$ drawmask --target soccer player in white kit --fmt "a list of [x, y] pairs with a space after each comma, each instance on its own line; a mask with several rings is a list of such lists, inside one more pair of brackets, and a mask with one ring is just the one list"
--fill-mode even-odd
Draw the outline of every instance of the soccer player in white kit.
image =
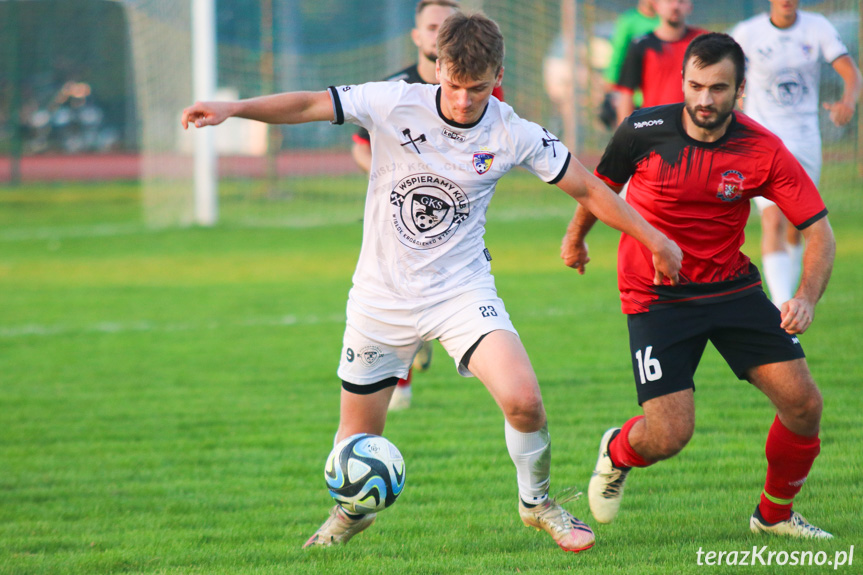
[[[770, 0], [770, 12], [758, 15], [738, 24], [731, 32], [746, 54], [746, 91], [742, 106], [744, 112], [778, 136], [801, 164], [817, 187], [820, 178], [822, 159], [818, 112], [821, 62], [826, 61], [838, 72], [844, 83], [843, 97], [838, 101], [823, 104], [830, 112], [830, 119], [838, 126], [846, 125], [853, 116], [863, 83], [860, 72], [833, 25], [822, 15], [798, 10], [799, 0]], [[778, 307], [793, 297], [800, 273], [803, 249], [799, 231], [790, 225], [774, 203], [758, 196], [755, 201], [762, 218], [762, 255], [764, 276], [773, 301]]]
[[[439, 31], [437, 73], [441, 86], [385, 82], [331, 88], [327, 91], [286, 93], [233, 102], [199, 102], [183, 111], [182, 125], [215, 126], [231, 116], [287, 124], [317, 121], [350, 122], [367, 128], [372, 136], [372, 161], [364, 218], [363, 242], [347, 306], [347, 321], [338, 376], [342, 379], [340, 422], [335, 442], [358, 433], [383, 434], [389, 400], [397, 379], [405, 376], [422, 341], [437, 338], [454, 361], [461, 376], [478, 376], [500, 407], [505, 417], [505, 440], [516, 469], [520, 516], [525, 525], [547, 531], [563, 550], [577, 552], [593, 546], [594, 532], [547, 495], [550, 481], [550, 440], [540, 389], [528, 356], [496, 291], [483, 238], [486, 210], [498, 179], [515, 166], [522, 165], [544, 181], [555, 184], [611, 226], [636, 238], [652, 252], [658, 283], [666, 276], [676, 283], [682, 251], [590, 173], [546, 130], [517, 116], [511, 107], [490, 96], [503, 77], [503, 39], [496, 23], [480, 14], [458, 14], [449, 17]], [[375, 514], [352, 516], [338, 505], [305, 546], [343, 544], [373, 523]]]

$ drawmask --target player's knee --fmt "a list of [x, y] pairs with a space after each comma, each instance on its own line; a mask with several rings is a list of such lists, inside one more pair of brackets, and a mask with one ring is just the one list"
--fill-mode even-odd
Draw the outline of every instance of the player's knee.
[[816, 387], [806, 394], [802, 394], [792, 402], [785, 406], [782, 411], [783, 419], [788, 422], [792, 431], [805, 435], [808, 435], [817, 431], [820, 425], [821, 416], [823, 408], [823, 400], [820, 392]]
[[689, 440], [689, 437], [675, 436], [665, 436], [655, 443], [655, 456], [659, 459], [668, 459], [678, 454], [685, 447]]
[[666, 426], [651, 435], [651, 452], [652, 459], [661, 460], [670, 458], [678, 454], [688, 443], [692, 436], [693, 429], [687, 425]]
[[541, 396], [537, 393], [515, 398], [503, 405], [504, 415], [513, 427], [520, 430], [539, 428], [545, 423], [545, 411]]

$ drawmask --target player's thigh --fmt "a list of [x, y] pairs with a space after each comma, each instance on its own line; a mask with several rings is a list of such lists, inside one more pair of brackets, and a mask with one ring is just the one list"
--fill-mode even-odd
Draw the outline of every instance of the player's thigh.
[[[644, 432], [631, 439], [632, 444], [639, 453], [649, 453], [661, 457], [668, 457], [682, 450], [693, 434], [695, 421], [694, 389], [690, 388], [646, 400], [642, 405], [645, 418]], [[643, 451], [638, 450], [643, 444], [649, 447]]]
[[534, 431], [545, 425], [545, 414], [541, 394], [536, 376], [521, 340], [512, 332], [504, 330], [497, 330], [485, 335], [469, 358], [468, 369], [485, 385], [512, 425], [521, 431]]
[[347, 308], [347, 319], [338, 374], [343, 381], [356, 386], [378, 385], [389, 378], [403, 378], [407, 376], [413, 358], [422, 342], [415, 327], [413, 314], [407, 311], [370, 309], [349, 301]]
[[688, 389], [694, 389], [694, 375], [706, 346], [708, 328], [702, 306], [677, 306], [639, 314], [632, 314], [627, 317], [628, 323], [631, 358], [639, 405], [643, 405], [646, 401]]
[[749, 295], [711, 307], [711, 322], [714, 326], [710, 334], [711, 341], [739, 379], [751, 381], [752, 369], [760, 366], [797, 360], [806, 357], [796, 335], [790, 335], [780, 328], [781, 320], [780, 312], [763, 291], [759, 290]]
[[[438, 339], [446, 351], [453, 359], [460, 375], [467, 377], [475, 375], [468, 367], [473, 355], [486, 335], [499, 330], [510, 332], [517, 337], [517, 332], [512, 324], [503, 302], [497, 295], [493, 288], [481, 288], [462, 293], [425, 311], [421, 319], [421, 331], [424, 339]], [[532, 371], [528, 361], [526, 366]]]

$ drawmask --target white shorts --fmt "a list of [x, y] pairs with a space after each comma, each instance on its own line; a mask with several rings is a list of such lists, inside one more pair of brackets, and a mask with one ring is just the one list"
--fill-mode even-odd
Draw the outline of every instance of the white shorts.
[[461, 363], [464, 356], [481, 337], [493, 331], [504, 330], [517, 334], [502, 301], [493, 288], [481, 288], [464, 292], [450, 299], [426, 308], [411, 310], [389, 310], [370, 307], [351, 298], [347, 305], [347, 320], [338, 375], [343, 381], [356, 385], [374, 384], [393, 377], [405, 378], [416, 354], [424, 341], [439, 340], [447, 352], [454, 360], [459, 374], [465, 377], [474, 375]]

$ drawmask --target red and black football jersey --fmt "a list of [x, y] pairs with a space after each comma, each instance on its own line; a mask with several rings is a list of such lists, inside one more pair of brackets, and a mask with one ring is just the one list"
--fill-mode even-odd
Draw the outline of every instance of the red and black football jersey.
[[735, 112], [724, 136], [715, 142], [701, 142], [688, 137], [683, 126], [684, 105], [680, 103], [638, 110], [621, 125], [607, 147], [595, 173], [608, 184], [623, 185], [629, 180], [626, 199], [646, 220], [679, 245], [684, 255], [680, 274], [681, 286], [653, 286], [654, 270], [650, 251], [629, 235], [622, 235], [619, 248], [618, 277], [624, 314], [641, 313], [669, 304], [696, 304], [740, 297], [761, 286], [759, 271], [741, 251], [752, 196], [763, 196], [775, 202], [797, 229], [804, 229], [828, 213], [815, 186], [801, 166], [777, 137], [743, 114]]
[[675, 103], [683, 101], [682, 80], [682, 66], [684, 53], [690, 42], [696, 37], [708, 31], [696, 28], [688, 28], [684, 37], [674, 43], [660, 40], [653, 31], [633, 41], [628, 50], [618, 80], [618, 87], [628, 92], [633, 92], [640, 88], [643, 94], [643, 107], [647, 107]]

